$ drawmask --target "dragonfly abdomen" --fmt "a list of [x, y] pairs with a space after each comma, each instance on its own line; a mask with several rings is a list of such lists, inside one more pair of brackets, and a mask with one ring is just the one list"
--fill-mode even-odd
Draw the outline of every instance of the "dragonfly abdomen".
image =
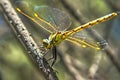
[[74, 29], [70, 30], [71, 31], [64, 33], [67, 35], [71, 35], [82, 30], [86, 28], [88, 28], [102, 22], [104, 22], [118, 15], [119, 14], [115, 12], [113, 13], [112, 13], [97, 19], [89, 22], [78, 27]]

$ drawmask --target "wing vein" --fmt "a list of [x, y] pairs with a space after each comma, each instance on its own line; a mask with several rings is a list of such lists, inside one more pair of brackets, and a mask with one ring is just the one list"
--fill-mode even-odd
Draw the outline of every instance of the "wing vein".
[[97, 45], [96, 45], [89, 43], [86, 41], [81, 39], [70, 37], [66, 39], [68, 41], [78, 45], [79, 46], [81, 46], [85, 48], [87, 46], [98, 50], [102, 49]]

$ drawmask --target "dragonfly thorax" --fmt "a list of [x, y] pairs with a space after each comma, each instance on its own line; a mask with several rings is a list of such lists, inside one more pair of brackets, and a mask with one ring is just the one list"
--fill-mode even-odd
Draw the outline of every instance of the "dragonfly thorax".
[[61, 42], [65, 39], [66, 39], [66, 35], [65, 37], [64, 33], [60, 32], [55, 32], [57, 33], [52, 33], [49, 37], [48, 39], [43, 39], [43, 47], [47, 48], [48, 49], [49, 49], [55, 46]]

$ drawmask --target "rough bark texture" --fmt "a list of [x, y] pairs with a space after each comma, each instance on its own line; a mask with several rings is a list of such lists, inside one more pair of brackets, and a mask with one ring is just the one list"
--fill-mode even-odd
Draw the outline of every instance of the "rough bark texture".
[[33, 59], [40, 70], [41, 71], [42, 71], [44, 75], [47, 80], [58, 80], [58, 79], [54, 71], [43, 57], [42, 53], [43, 53], [44, 55], [45, 51], [42, 52], [39, 48], [33, 39], [31, 35], [26, 28], [18, 16], [14, 9], [9, 1], [10, 0], [0, 0], [1, 7], [3, 11], [3, 15], [4, 14], [6, 19], [9, 23], [17, 36], [18, 39], [19, 37], [20, 42], [23, 44], [27, 51], [27, 55], [31, 56], [32, 60]]

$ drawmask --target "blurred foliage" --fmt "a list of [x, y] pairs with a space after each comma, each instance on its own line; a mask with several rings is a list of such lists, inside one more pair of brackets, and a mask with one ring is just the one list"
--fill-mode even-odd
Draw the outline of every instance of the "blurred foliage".
[[[24, 48], [20, 43], [9, 26], [7, 22], [4, 18], [2, 13], [0, 13], [0, 80], [44, 80], [44, 78], [42, 75], [42, 73], [38, 72], [38, 68], [37, 70], [36, 67], [28, 57], [25, 53], [27, 53]], [[78, 71], [84, 76], [88, 75], [86, 74], [91, 65], [94, 60], [95, 56], [98, 54], [102, 54], [102, 60], [100, 61], [99, 68], [96, 74], [98, 80], [119, 80], [120, 78], [120, 74], [118, 70], [116, 69], [115, 65], [112, 64], [108, 56], [103, 52], [99, 52], [90, 48], [85, 48], [87, 49], [82, 48], [68, 42], [63, 42], [58, 46], [58, 50], [62, 50], [60, 52], [65, 54], [69, 54], [73, 59], [78, 59], [81, 64], [82, 67], [78, 67]], [[77, 12], [83, 16], [83, 21], [84, 19], [87, 23], [89, 21], [105, 15], [109, 13], [114, 11], [114, 9], [110, 7], [112, 5], [108, 5], [104, 0], [66, 0], [75, 10]], [[120, 39], [120, 27], [119, 29], [120, 21], [120, 16], [117, 16], [117, 17], [107, 22], [100, 24], [95, 27], [91, 28], [98, 32], [99, 34], [103, 36], [105, 40], [107, 40], [110, 45], [115, 52], [115, 54], [119, 61], [119, 58], [120, 54], [118, 54], [120, 51], [119, 49], [120, 45], [119, 41]], [[75, 20], [67, 11], [62, 4], [60, 0], [23, 0], [29, 3], [27, 4], [33, 5], [28, 7], [30, 8], [28, 9], [32, 9], [32, 7], [40, 5], [46, 5], [54, 7], [64, 11], [65, 12], [70, 16], [72, 23], [71, 27], [70, 29], [80, 25], [80, 23]], [[39, 46], [40, 44], [40, 40], [44, 39], [41, 37], [45, 37], [49, 35], [47, 33], [42, 30], [35, 24], [29, 20], [24, 17], [20, 15], [21, 17], [28, 29], [32, 34], [32, 35], [38, 44]], [[60, 56], [59, 57], [59, 58], [54, 66], [54, 69], [58, 72], [56, 72], [60, 80], [73, 80], [73, 77], [72, 77], [70, 72], [66, 68], [64, 63]], [[120, 3], [120, 0], [110, 0], [115, 7], [118, 3]], [[16, 1], [22, 1], [20, 0], [10, 0], [13, 4], [14, 5]], [[117, 6], [119, 10], [120, 10], [120, 7], [118, 6]], [[109, 0], [105, 0], [108, 1], [110, 1]], [[42, 31], [43, 33], [40, 32]], [[47, 54], [50, 55], [52, 54]]]

